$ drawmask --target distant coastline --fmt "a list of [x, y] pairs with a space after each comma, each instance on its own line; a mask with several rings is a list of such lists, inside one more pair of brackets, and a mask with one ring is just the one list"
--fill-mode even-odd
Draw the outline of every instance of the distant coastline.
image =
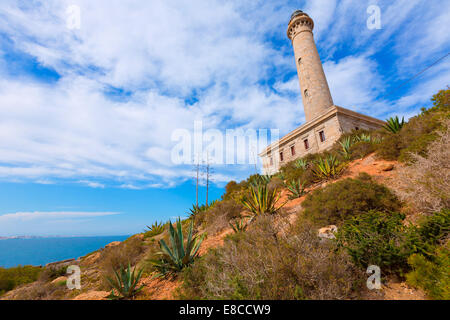
[[118, 241], [124, 241], [131, 235], [122, 235], [120, 236], [80, 236], [76, 237], [64, 236], [53, 236], [49, 237], [27, 236], [1, 237], [0, 246], [0, 267], [6, 268], [15, 267], [19, 265], [24, 265], [43, 266], [49, 263], [71, 259], [76, 259], [90, 253], [100, 249], [111, 242]]

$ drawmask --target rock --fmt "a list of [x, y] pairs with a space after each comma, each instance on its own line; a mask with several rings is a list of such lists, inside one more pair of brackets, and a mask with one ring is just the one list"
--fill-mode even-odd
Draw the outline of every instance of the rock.
[[108, 248], [120, 245], [122, 243], [119, 241], [116, 241], [112, 242], [106, 245], [105, 248]]
[[380, 169], [383, 171], [392, 171], [394, 169], [394, 165], [392, 164], [387, 164], [383, 165]]
[[334, 233], [336, 233], [338, 229], [337, 226], [333, 225], [329, 225], [318, 230], [318, 236], [321, 238], [330, 239], [334, 239], [336, 238]]
[[95, 263], [99, 259], [101, 255], [100, 252], [96, 252], [87, 256], [83, 259], [83, 264], [86, 265], [91, 265]]
[[104, 300], [110, 293], [111, 292], [101, 291], [88, 291], [90, 292], [83, 293], [75, 297], [73, 300]]

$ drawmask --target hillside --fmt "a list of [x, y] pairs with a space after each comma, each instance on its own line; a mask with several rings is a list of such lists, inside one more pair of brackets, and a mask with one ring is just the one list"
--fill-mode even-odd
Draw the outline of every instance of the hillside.
[[[450, 219], [449, 202], [450, 195], [449, 158], [450, 90], [446, 89], [432, 98], [434, 106], [405, 123], [392, 119], [387, 129], [369, 132], [356, 131], [345, 135], [330, 151], [288, 163], [274, 177], [255, 175], [239, 183], [230, 181], [221, 200], [201, 208], [193, 208], [191, 217], [181, 222], [170, 236], [169, 223], [152, 225], [148, 232], [135, 235], [121, 243], [114, 243], [69, 263], [80, 265], [82, 290], [67, 291], [65, 272], [68, 263], [56, 264], [42, 270], [37, 281], [21, 285], [3, 295], [0, 299], [60, 299], [93, 300], [106, 299], [111, 292], [111, 285], [104, 279], [114, 276], [114, 271], [129, 263], [143, 274], [136, 287], [143, 287], [131, 297], [138, 300], [175, 299], [400, 299], [450, 299], [449, 260]], [[183, 230], [185, 242], [189, 243], [188, 231], [191, 224], [196, 237], [182, 255], [178, 266], [167, 251], [161, 256], [160, 250]], [[382, 286], [380, 290], [369, 290], [366, 285], [367, 277], [366, 270], [369, 265], [380, 266]], [[194, 251], [199, 244], [198, 257]]]

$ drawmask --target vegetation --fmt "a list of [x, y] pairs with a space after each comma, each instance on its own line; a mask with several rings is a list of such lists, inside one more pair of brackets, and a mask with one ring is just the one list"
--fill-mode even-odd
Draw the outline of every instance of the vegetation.
[[305, 193], [305, 183], [299, 180], [295, 181], [292, 181], [286, 184], [286, 186], [290, 194], [289, 194], [288, 198], [291, 200], [296, 199], [302, 197]]
[[294, 230], [288, 234], [279, 231], [286, 227], [285, 222], [277, 220], [276, 216], [258, 216], [251, 228], [247, 232], [234, 234], [225, 240], [224, 246], [211, 250], [183, 272], [183, 283], [180, 298], [189, 299], [305, 299], [347, 299], [357, 296], [363, 285], [363, 273], [353, 267], [345, 253], [335, 253], [333, 242], [322, 243], [317, 236], [316, 231], [310, 224], [303, 224], [303, 228]]
[[376, 265], [380, 267], [383, 273], [401, 272], [407, 268], [407, 259], [412, 252], [407, 241], [407, 227], [402, 223], [405, 217], [404, 215], [397, 213], [370, 211], [366, 213], [347, 220], [338, 232], [337, 239], [340, 246], [346, 249], [355, 264], [365, 269], [370, 265]]
[[151, 225], [153, 226], [147, 226], [148, 229], [149, 230], [144, 233], [144, 238], [150, 238], [160, 234], [164, 231], [164, 224], [161, 222], [156, 221], [156, 222]]
[[237, 233], [246, 231], [248, 227], [248, 223], [243, 220], [245, 219], [240, 219], [240, 220], [235, 222], [234, 224], [232, 223], [230, 223], [230, 225], [234, 232]]
[[329, 155], [328, 157], [324, 158], [320, 158], [317, 160], [313, 169], [313, 173], [318, 181], [321, 181], [335, 178], [340, 175], [343, 171], [344, 167], [337, 158], [337, 157], [333, 155]]
[[448, 244], [445, 246], [436, 248], [435, 252], [433, 252], [434, 259], [430, 261], [423, 255], [419, 254], [415, 254], [409, 257], [408, 262], [412, 269], [412, 271], [406, 275], [407, 283], [413, 286], [421, 288], [425, 290], [432, 299], [450, 300], [450, 275], [449, 271], [450, 267], [450, 248]]
[[18, 266], [13, 268], [8, 268], [8, 269], [0, 267], [0, 295], [1, 295], [8, 291], [12, 290], [18, 286], [36, 281], [38, 279], [39, 275], [42, 271], [42, 267], [28, 266]]
[[450, 143], [450, 129], [449, 131], [450, 120], [445, 120], [443, 131], [438, 133], [440, 137], [429, 145], [427, 150], [428, 156], [426, 157], [416, 154], [410, 155], [414, 162], [412, 165], [399, 169], [398, 179], [395, 182], [397, 192], [400, 198], [409, 203], [416, 210], [428, 214], [438, 211], [444, 208], [450, 208], [450, 151], [449, 147]]
[[105, 279], [109, 278], [113, 278], [115, 275], [115, 271], [120, 269], [121, 267], [130, 263], [134, 265], [142, 258], [145, 252], [145, 248], [142, 239], [139, 237], [135, 236], [131, 237], [118, 245], [106, 248], [100, 251], [100, 258], [99, 258], [102, 277], [103, 286], [105, 289], [109, 287], [109, 282]]
[[[129, 263], [126, 270], [122, 265], [119, 271], [114, 271], [115, 278], [106, 277], [112, 289], [112, 291], [108, 298], [113, 300], [122, 299], [126, 299], [134, 297], [138, 292], [142, 290], [143, 286], [138, 287], [139, 281], [142, 275], [143, 269], [139, 270], [136, 275], [136, 267], [131, 272], [131, 266]], [[118, 291], [116, 296], [115, 291]]]
[[242, 201], [242, 205], [250, 211], [253, 216], [257, 216], [265, 214], [273, 214], [277, 212], [282, 206], [277, 206], [278, 201], [280, 197], [280, 194], [277, 189], [273, 190], [269, 190], [268, 185], [260, 185], [258, 186], [254, 186], [250, 188], [250, 197], [245, 197]]
[[373, 182], [369, 175], [365, 174], [360, 174], [357, 179], [348, 178], [329, 185], [323, 188], [315, 190], [309, 194], [302, 204], [304, 211], [304, 215], [313, 221], [322, 225], [331, 224], [339, 224], [353, 216], [367, 212], [371, 210], [386, 211], [399, 211], [401, 204], [395, 195], [388, 189], [384, 186]]
[[398, 117], [397, 115], [395, 118], [392, 117], [386, 120], [387, 123], [386, 124], [383, 128], [387, 131], [392, 133], [395, 134], [399, 132], [405, 124], [404, 117], [403, 117], [401, 122]]
[[162, 276], [171, 273], [177, 273], [187, 266], [193, 263], [198, 254], [198, 251], [203, 240], [203, 237], [199, 237], [193, 236], [193, 222], [191, 221], [188, 231], [187, 239], [185, 244], [182, 228], [182, 224], [179, 218], [176, 223], [176, 230], [169, 221], [170, 248], [163, 239], [159, 241], [161, 251], [159, 254], [162, 258], [152, 261], [152, 263], [159, 272], [158, 276]]
[[439, 137], [438, 132], [443, 129], [443, 120], [450, 118], [450, 109], [449, 105], [450, 89], [446, 88], [432, 97], [433, 105], [430, 109], [423, 109], [421, 114], [411, 118], [403, 127], [400, 131], [395, 134], [384, 130], [385, 133], [382, 132], [382, 141], [377, 147], [377, 154], [382, 158], [388, 160], [398, 160], [407, 163], [415, 162], [411, 154], [416, 154], [426, 158], [427, 150], [430, 144]]

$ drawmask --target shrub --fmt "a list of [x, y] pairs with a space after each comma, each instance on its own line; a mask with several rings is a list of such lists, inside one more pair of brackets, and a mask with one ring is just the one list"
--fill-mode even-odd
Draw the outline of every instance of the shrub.
[[229, 222], [234, 219], [241, 217], [241, 212], [245, 209], [242, 205], [233, 200], [224, 200], [217, 203], [214, 207], [210, 209], [205, 213], [204, 226], [207, 232], [213, 234], [217, 233], [222, 231], [229, 226]]
[[431, 298], [436, 299], [450, 300], [450, 250], [448, 244], [446, 246], [437, 248], [435, 252], [433, 261], [428, 260], [426, 257], [420, 254], [415, 254], [409, 257], [408, 262], [412, 269], [412, 271], [406, 275], [407, 283], [413, 286], [424, 289]]
[[[116, 246], [106, 248], [101, 251], [101, 254], [99, 259], [100, 263], [100, 268], [102, 275], [102, 279], [110, 278], [114, 277], [114, 272], [119, 269], [124, 265], [128, 265], [128, 263], [135, 265], [140, 259], [145, 250], [144, 249], [142, 240], [138, 237], [131, 237]], [[109, 283], [105, 280], [103, 283], [103, 287], [108, 287]]]
[[1, 295], [8, 291], [12, 290], [18, 286], [36, 281], [42, 271], [42, 267], [28, 266], [20, 266], [10, 268], [6, 269], [0, 267], [0, 295]]
[[412, 165], [399, 169], [398, 179], [395, 182], [395, 189], [399, 197], [409, 203], [415, 208], [425, 213], [431, 213], [442, 209], [450, 207], [450, 151], [449, 147], [450, 143], [450, 129], [449, 131], [450, 119], [445, 122], [446, 129], [439, 138], [430, 145], [428, 149], [428, 157], [426, 158], [418, 154], [412, 155], [415, 161]]
[[361, 159], [374, 152], [375, 152], [376, 148], [376, 144], [375, 144], [371, 142], [361, 141], [353, 144], [350, 148], [350, 152], [351, 156], [349, 157], [353, 160], [354, 159]]
[[385, 186], [373, 182], [369, 175], [365, 174], [361, 174], [357, 179], [348, 178], [329, 185], [321, 189], [317, 189], [310, 193], [302, 204], [304, 211], [304, 215], [315, 222], [323, 224], [338, 224], [352, 216], [364, 213], [371, 210], [386, 211], [398, 211], [401, 205], [396, 196], [389, 191]]
[[370, 211], [346, 221], [343, 226], [339, 229], [337, 236], [337, 241], [338, 245], [346, 250], [356, 265], [366, 269], [370, 265], [376, 265], [380, 267], [383, 273], [400, 273], [408, 268], [407, 263], [407, 258], [413, 253], [408, 238], [408, 227], [403, 224], [404, 214], [374, 211]]
[[169, 221], [170, 248], [163, 239], [159, 241], [161, 251], [159, 253], [161, 259], [153, 260], [152, 263], [159, 272], [158, 276], [162, 276], [171, 273], [176, 273], [192, 263], [198, 255], [198, 251], [203, 240], [203, 237], [198, 238], [193, 235], [193, 222], [191, 221], [188, 231], [186, 243], [185, 244], [182, 228], [182, 224], [180, 219], [178, 219], [176, 225], [176, 230]]
[[[114, 270], [114, 278], [107, 277], [107, 281], [108, 281], [112, 289], [112, 293], [107, 297], [112, 300], [125, 299], [134, 297], [144, 287], [143, 285], [139, 287], [138, 286], [139, 281], [142, 275], [143, 269], [141, 269], [136, 275], [136, 267], [131, 272], [131, 265], [129, 264], [126, 270], [122, 265], [118, 272]], [[116, 296], [115, 291], [118, 291]]]
[[259, 216], [245, 233], [234, 234], [226, 239], [223, 247], [217, 248], [209, 251], [191, 266], [182, 272], [183, 282], [180, 297], [192, 299], [281, 299], [289, 300], [298, 299], [347, 299], [355, 297], [362, 288], [362, 273], [353, 267], [345, 254], [341, 252], [335, 253], [333, 244], [329, 242], [321, 242], [313, 228], [309, 225], [305, 225], [293, 234], [287, 234], [282, 231], [285, 227], [283, 223], [278, 223], [273, 216]]
[[442, 129], [442, 120], [450, 118], [450, 110], [448, 106], [448, 97], [450, 94], [450, 90], [448, 89], [439, 92], [438, 94], [433, 96], [433, 107], [427, 110], [423, 109], [422, 113], [410, 119], [397, 134], [379, 132], [384, 134], [382, 142], [377, 146], [377, 152], [380, 157], [387, 160], [397, 160], [408, 163], [412, 162], [416, 159], [411, 158], [411, 153], [417, 154], [423, 157], [427, 156], [427, 147], [439, 136], [437, 132]]

